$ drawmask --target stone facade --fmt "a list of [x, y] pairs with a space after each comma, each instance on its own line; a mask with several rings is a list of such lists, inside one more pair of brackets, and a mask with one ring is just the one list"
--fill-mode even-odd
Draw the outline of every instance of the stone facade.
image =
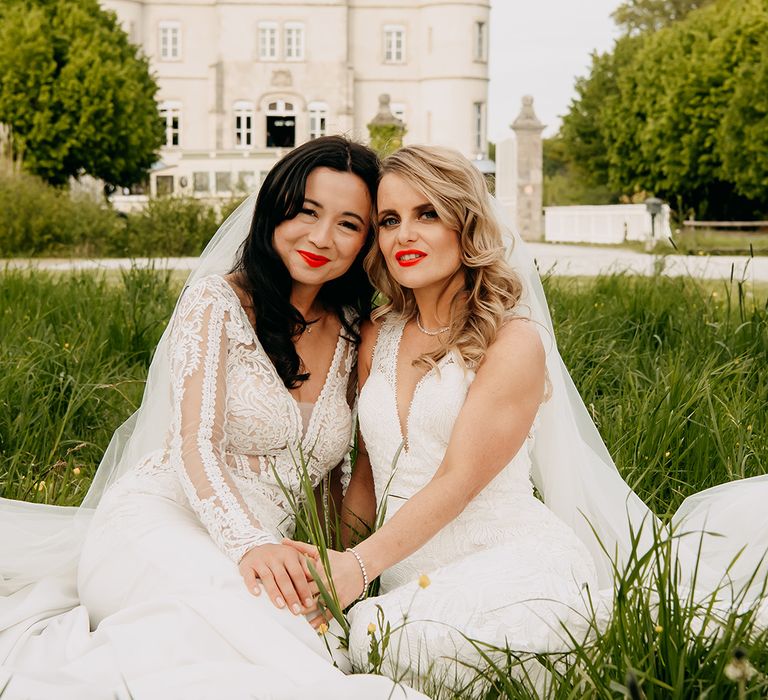
[[149, 57], [160, 86], [159, 105], [166, 124], [166, 145], [151, 178], [151, 192], [183, 192], [200, 196], [225, 196], [235, 191], [255, 189], [273, 163], [291, 147], [323, 133], [344, 133], [360, 140], [367, 140], [366, 124], [376, 115], [380, 94], [390, 93], [392, 111], [407, 124], [405, 143], [448, 144], [474, 159], [487, 153], [486, 120], [488, 85], [488, 0], [465, 0], [461, 3], [432, 0], [309, 0], [293, 2], [250, 0], [183, 0], [102, 0], [105, 7], [115, 11], [129, 35]]

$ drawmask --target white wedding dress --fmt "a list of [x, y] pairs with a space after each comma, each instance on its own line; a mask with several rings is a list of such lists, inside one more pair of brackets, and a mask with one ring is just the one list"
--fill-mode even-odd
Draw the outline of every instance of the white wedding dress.
[[[379, 607], [395, 632], [390, 640], [385, 669], [392, 677], [404, 677], [419, 682], [430, 676], [454, 686], [476, 674], [471, 671], [464, 676], [462, 664], [482, 666], [480, 654], [467, 638], [522, 652], [546, 652], [569, 648], [571, 643], [563, 625], [576, 637], [584, 629], [588, 590], [597, 591], [595, 566], [590, 555], [575, 533], [535, 496], [530, 478], [532, 434], [507, 466], [475, 497], [461, 514], [412, 555], [382, 573], [381, 595], [361, 601], [351, 611], [350, 659], [357, 668], [365, 668], [370, 639], [369, 624], [373, 624], [380, 640]], [[404, 430], [408, 438], [395, 464], [396, 453], [404, 442], [397, 409], [397, 356], [405, 321], [391, 314], [382, 321], [369, 376], [361, 392], [359, 403], [360, 428], [370, 457], [378, 503], [386, 508], [386, 519], [390, 519], [407, 500], [429, 482], [442, 462], [453, 427], [474, 377], [473, 370], [465, 370], [452, 353], [445, 356], [416, 386]], [[419, 586], [420, 574], [428, 574], [429, 586]]]
[[294, 521], [279, 481], [299, 499], [301, 493], [295, 461], [299, 444], [309, 458], [309, 475], [315, 485], [348, 454], [353, 422], [346, 395], [356, 348], [340, 334], [325, 383], [304, 429], [301, 407], [288, 392], [257, 338], [233, 289], [220, 275], [204, 277], [185, 291], [173, 320], [169, 338], [172, 418], [164, 448], [147, 455], [105, 492], [93, 518], [81, 552], [75, 592], [62, 575], [51, 575], [0, 597], [0, 692], [4, 700], [38, 698], [170, 700], [255, 698], [259, 699], [424, 697], [380, 676], [347, 677], [333, 665], [327, 648], [304, 617], [276, 608], [267, 596], [248, 593], [236, 564], [248, 548], [292, 534]]

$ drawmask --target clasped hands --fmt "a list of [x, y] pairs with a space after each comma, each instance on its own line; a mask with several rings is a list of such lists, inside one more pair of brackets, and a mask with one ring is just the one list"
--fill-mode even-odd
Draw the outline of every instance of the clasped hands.
[[[319, 588], [312, 575], [309, 566], [309, 560], [325, 586], [329, 587], [329, 577], [320, 560], [319, 553], [315, 546], [286, 538], [279, 544], [267, 544], [254, 547], [245, 554], [239, 564], [239, 570], [249, 591], [259, 596], [263, 589], [277, 608], [287, 608], [296, 615], [305, 614], [315, 629], [331, 618], [330, 611], [320, 611], [318, 606]], [[327, 553], [334, 586], [342, 609], [354, 602], [363, 590], [364, 580], [358, 563], [352, 552], [341, 552], [329, 549]]]

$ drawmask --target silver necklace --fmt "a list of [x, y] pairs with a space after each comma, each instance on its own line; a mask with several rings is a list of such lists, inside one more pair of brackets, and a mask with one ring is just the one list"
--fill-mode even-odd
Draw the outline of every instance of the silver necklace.
[[429, 336], [436, 336], [449, 330], [451, 326], [446, 326], [439, 328], [435, 330], [429, 330], [422, 326], [420, 319], [420, 314], [417, 313], [416, 319], [416, 323], [419, 330], [423, 333]]

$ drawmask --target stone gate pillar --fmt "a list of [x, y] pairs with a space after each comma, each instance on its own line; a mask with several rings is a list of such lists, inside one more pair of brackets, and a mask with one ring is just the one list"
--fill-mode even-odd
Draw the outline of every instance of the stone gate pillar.
[[533, 96], [524, 96], [522, 102], [522, 110], [511, 126], [516, 136], [516, 199], [515, 206], [519, 233], [525, 240], [544, 240], [543, 219], [543, 156], [542, 133], [545, 127], [536, 116], [533, 106]]

